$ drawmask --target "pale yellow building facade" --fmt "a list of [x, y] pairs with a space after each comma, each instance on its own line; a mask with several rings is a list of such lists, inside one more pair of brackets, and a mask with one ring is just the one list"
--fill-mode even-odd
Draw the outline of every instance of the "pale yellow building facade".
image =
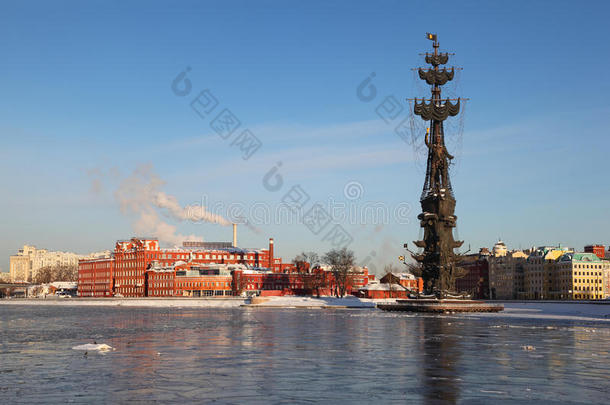
[[17, 254], [10, 256], [9, 263], [10, 282], [32, 282], [41, 268], [59, 266], [78, 266], [79, 259], [88, 258], [94, 258], [99, 256], [110, 255], [109, 251], [98, 252], [87, 255], [80, 255], [72, 252], [50, 251], [43, 249], [38, 249], [32, 245], [25, 245], [19, 250]]

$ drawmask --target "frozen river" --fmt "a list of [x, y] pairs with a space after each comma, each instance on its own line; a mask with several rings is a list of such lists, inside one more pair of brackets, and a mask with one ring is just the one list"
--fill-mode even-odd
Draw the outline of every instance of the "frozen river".
[[[544, 403], [605, 403], [610, 393], [610, 306], [545, 304], [534, 306], [511, 304], [505, 314], [439, 316], [383, 312], [375, 309], [190, 308], [154, 308], [0, 305], [0, 403], [121, 403], [125, 402], [242, 403], [514, 403], [537, 401]], [[116, 349], [105, 353], [71, 349], [76, 346], [95, 342], [107, 344]]]

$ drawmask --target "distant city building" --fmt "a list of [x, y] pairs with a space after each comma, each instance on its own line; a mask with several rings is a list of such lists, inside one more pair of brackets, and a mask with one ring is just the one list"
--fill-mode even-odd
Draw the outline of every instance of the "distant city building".
[[524, 289], [523, 293], [519, 298], [539, 300], [540, 299], [553, 299], [552, 296], [556, 296], [559, 289], [555, 263], [559, 257], [568, 252], [567, 248], [563, 249], [556, 247], [542, 247], [533, 251], [527, 258], [524, 268]]
[[[176, 273], [188, 268], [194, 271], [200, 266], [225, 265], [244, 265], [250, 268], [263, 267], [279, 272], [286, 268], [281, 259], [273, 257], [273, 239], [269, 239], [269, 249], [252, 249], [235, 247], [218, 243], [211, 245], [188, 243], [182, 248], [174, 248], [164, 249], [160, 248], [158, 239], [153, 238], [133, 238], [129, 240], [120, 240], [116, 242], [114, 251], [108, 257], [79, 260], [79, 296], [95, 296], [99, 297], [119, 295], [126, 297], [145, 297], [148, 293], [146, 287], [146, 274], [151, 278], [150, 282], [161, 283], [159, 277], [163, 276], [163, 271], [158, 269], [167, 269], [173, 265], [172, 272]], [[194, 291], [204, 291], [200, 289], [185, 289], [195, 295]], [[157, 289], [151, 289], [151, 293], [156, 293], [163, 290]], [[198, 281], [187, 281], [193, 283], [208, 282], [202, 280]], [[178, 289], [172, 287], [172, 291], [183, 291]], [[183, 264], [189, 264], [183, 268], [179, 268]], [[153, 270], [147, 273], [149, 269]]]
[[390, 283], [383, 283], [370, 283], [363, 287], [359, 289], [359, 294], [361, 298], [375, 299], [397, 299], [395, 298], [403, 299], [407, 298], [411, 292], [406, 288], [400, 284]]
[[485, 299], [489, 298], [489, 261], [490, 253], [488, 248], [481, 248], [478, 254], [465, 255], [461, 257], [457, 264], [459, 268], [466, 272], [463, 276], [456, 279], [456, 291], [460, 293], [469, 293], [473, 299]]
[[[213, 244], [187, 243], [183, 248], [161, 249], [156, 238], [133, 238], [129, 240], [116, 241], [114, 252], [108, 256], [79, 260], [78, 296], [83, 297], [110, 297], [114, 296], [133, 297], [203, 297], [237, 295], [283, 295], [308, 294], [331, 295], [338, 289], [331, 269], [324, 266], [318, 267], [306, 272], [299, 272], [292, 263], [282, 263], [281, 259], [273, 256], [274, 240], [269, 239], [269, 249], [246, 249], [217, 242]], [[353, 269], [346, 280], [347, 294], [353, 294], [376, 278], [364, 267]]]
[[523, 298], [524, 290], [524, 265], [528, 255], [520, 250], [508, 252], [503, 249], [495, 249], [495, 245], [492, 254], [488, 259], [489, 273], [489, 285], [490, 291], [488, 296], [492, 299], [501, 299], [508, 300], [512, 299]]
[[382, 284], [396, 284], [400, 285], [405, 288], [411, 292], [415, 293], [419, 293], [423, 292], [423, 279], [414, 275], [410, 273], [395, 273], [389, 272], [378, 281]]
[[595, 253], [566, 253], [557, 260], [555, 273], [558, 279], [556, 295], [556, 299], [583, 299], [592, 300], [603, 299], [610, 295], [608, 288], [608, 278], [610, 271], [610, 262], [600, 259]]
[[383, 299], [408, 298], [409, 294], [423, 293], [423, 278], [417, 277], [410, 273], [394, 273], [390, 272], [380, 278], [379, 282], [369, 282], [359, 287], [357, 295], [363, 298], [374, 299]]
[[590, 245], [586, 247], [588, 252], [574, 252], [572, 248], [547, 246], [531, 249], [528, 253], [519, 251], [508, 252], [503, 256], [503, 249], [494, 249], [498, 256], [492, 255], [489, 260], [490, 288], [491, 298], [500, 299], [559, 300], [597, 300], [610, 297], [610, 261], [604, 259], [605, 253], [604, 246], [598, 245]]
[[31, 261], [29, 256], [19, 254], [10, 256], [9, 266], [10, 282], [26, 282], [31, 280]]
[[593, 244], [595, 245], [588, 245], [584, 247], [584, 252], [587, 253], [592, 253], [596, 255], [601, 259], [604, 259], [606, 255], [605, 246], [603, 245], [597, 244]]
[[87, 257], [94, 257], [110, 253], [108, 252], [97, 252], [86, 255], [81, 255], [69, 252], [53, 251], [49, 251], [45, 249], [38, 249], [32, 245], [24, 245], [16, 255], [10, 256], [9, 262], [10, 278], [12, 282], [30, 282], [34, 280], [39, 270], [44, 267], [63, 266], [77, 266], [79, 259]]
[[244, 265], [195, 265], [183, 262], [177, 262], [175, 265], [161, 266], [156, 263], [145, 272], [145, 296], [152, 297], [169, 297], [173, 296], [194, 297], [217, 296], [232, 296], [232, 271], [236, 268], [240, 268]]
[[507, 255], [507, 248], [504, 242], [500, 240], [493, 246], [492, 251], [492, 255], [495, 257], [502, 257]]

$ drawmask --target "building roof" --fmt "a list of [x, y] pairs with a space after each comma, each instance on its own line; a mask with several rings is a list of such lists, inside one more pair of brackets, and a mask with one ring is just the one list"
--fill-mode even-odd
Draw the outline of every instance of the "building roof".
[[58, 281], [54, 282], [51, 282], [50, 285], [58, 289], [76, 289], [77, 287], [77, 282], [67, 282]]
[[406, 290], [408, 289], [404, 287], [399, 284], [395, 283], [392, 284], [388, 283], [370, 283], [360, 288], [360, 290], [367, 291], [399, 291]]
[[396, 274], [398, 273], [396, 273], [390, 272], [385, 275], [381, 278], [384, 278], [391, 274], [394, 278], [398, 278], [400, 280], [416, 280], [416, 278], [413, 274], [406, 272]]
[[565, 262], [566, 261], [589, 262], [601, 262], [602, 260], [596, 254], [592, 253], [570, 252], [571, 253], [566, 253], [559, 258], [559, 261]]

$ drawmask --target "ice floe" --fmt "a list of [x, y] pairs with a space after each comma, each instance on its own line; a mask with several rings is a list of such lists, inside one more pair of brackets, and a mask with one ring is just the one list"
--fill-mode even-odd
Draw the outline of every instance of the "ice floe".
[[85, 344], [79, 345], [72, 347], [73, 350], [92, 351], [96, 351], [105, 352], [113, 350], [115, 350], [114, 348], [106, 344], [101, 344], [93, 343], [91, 344]]

